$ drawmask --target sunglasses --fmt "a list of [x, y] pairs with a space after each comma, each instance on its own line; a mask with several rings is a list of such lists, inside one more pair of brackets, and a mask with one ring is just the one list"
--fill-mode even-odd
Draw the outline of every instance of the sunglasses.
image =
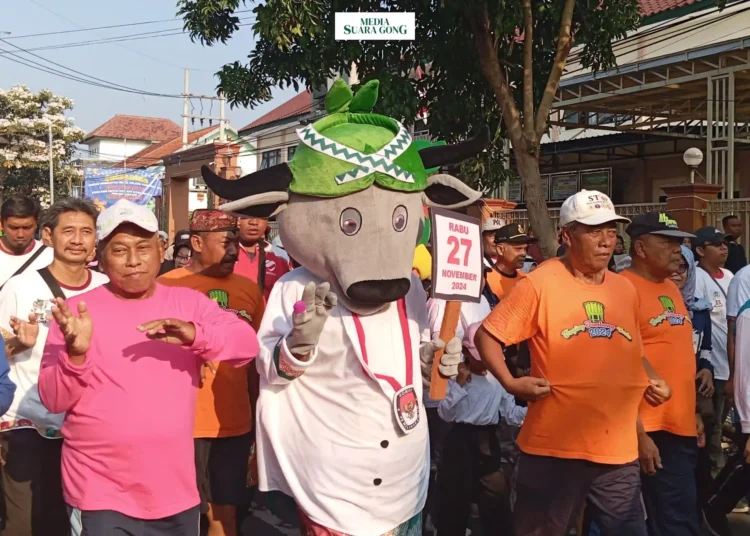
[[722, 239], [716, 239], [716, 240], [704, 242], [704, 243], [703, 247], [712, 246], [716, 247], [727, 246], [727, 241]]

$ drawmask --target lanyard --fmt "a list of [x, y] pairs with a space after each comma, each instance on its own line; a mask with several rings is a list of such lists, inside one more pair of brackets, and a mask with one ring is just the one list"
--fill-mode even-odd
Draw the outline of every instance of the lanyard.
[[[402, 334], [406, 359], [406, 372], [405, 376], [407, 386], [411, 386], [413, 382], [413, 359], [412, 348], [406, 311], [405, 301], [403, 297], [397, 303], [399, 318]], [[369, 366], [366, 342], [364, 330], [358, 315], [352, 313], [363, 358], [365, 365]], [[374, 373], [372, 374], [378, 379], [388, 382], [397, 393], [402, 387], [398, 381], [391, 376]]]

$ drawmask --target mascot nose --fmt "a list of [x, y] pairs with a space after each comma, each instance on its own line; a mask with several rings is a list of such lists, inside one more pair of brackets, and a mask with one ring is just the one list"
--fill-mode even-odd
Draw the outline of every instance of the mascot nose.
[[365, 304], [377, 304], [393, 302], [403, 297], [408, 293], [411, 283], [409, 279], [402, 278], [400, 279], [362, 281], [352, 284], [346, 291], [347, 296], [353, 301]]

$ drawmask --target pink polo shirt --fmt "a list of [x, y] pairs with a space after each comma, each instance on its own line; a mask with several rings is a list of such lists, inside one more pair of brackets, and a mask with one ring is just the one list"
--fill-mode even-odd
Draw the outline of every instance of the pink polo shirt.
[[[199, 504], [194, 462], [193, 431], [200, 365], [205, 361], [228, 361], [241, 367], [258, 355], [259, 347], [255, 332], [249, 324], [204, 295], [187, 288], [158, 285], [152, 297], [142, 300], [123, 300], [116, 297], [104, 286], [66, 301], [71, 309], [76, 312], [78, 301], [85, 301], [93, 321], [94, 332], [85, 363], [79, 366], [70, 363], [59, 327], [52, 322], [44, 353], [38, 385], [42, 402], [53, 413], [67, 412], [63, 425], [62, 477], [66, 504], [81, 510], [113, 510], [138, 519], [156, 519], [174, 515]], [[147, 321], [171, 318], [194, 322], [197, 337], [190, 348], [149, 339], [136, 328]]]
[[[291, 270], [289, 263], [287, 260], [274, 254], [271, 247], [267, 247], [265, 254], [265, 274], [263, 288], [264, 296], [267, 302], [271, 290], [278, 279]], [[252, 260], [246, 250], [240, 246], [238, 261], [235, 266], [234, 273], [246, 277], [254, 282], [258, 283], [259, 267], [258, 265], [260, 256], [259, 254], [258, 245], [255, 245], [255, 253]]]

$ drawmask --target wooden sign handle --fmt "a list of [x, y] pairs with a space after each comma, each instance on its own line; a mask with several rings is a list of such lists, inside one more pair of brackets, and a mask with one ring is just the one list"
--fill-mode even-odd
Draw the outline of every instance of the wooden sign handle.
[[[447, 301], [439, 335], [439, 338], [446, 344], [455, 337], [461, 310], [461, 302], [455, 301]], [[439, 369], [439, 365], [444, 352], [444, 348], [435, 352], [431, 375], [430, 388], [430, 398], [433, 400], [442, 400], [446, 397], [448, 379], [440, 374]]]

